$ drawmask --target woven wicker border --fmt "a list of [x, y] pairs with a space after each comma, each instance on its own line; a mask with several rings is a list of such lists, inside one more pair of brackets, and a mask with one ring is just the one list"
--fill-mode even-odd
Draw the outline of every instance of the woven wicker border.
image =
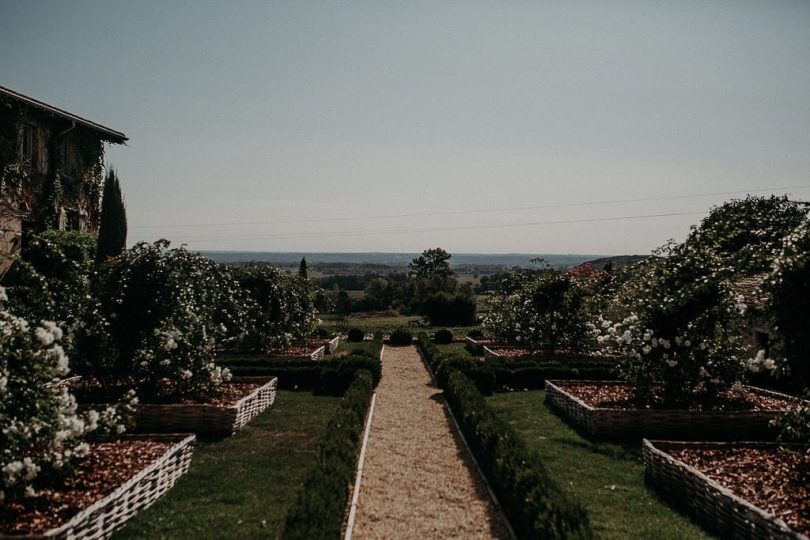
[[136, 428], [139, 433], [193, 432], [199, 435], [217, 437], [230, 436], [256, 416], [273, 404], [276, 395], [277, 377], [234, 377], [231, 382], [261, 384], [262, 385], [230, 406], [203, 404], [142, 404], [137, 406], [136, 415]]
[[175, 484], [178, 479], [188, 471], [194, 448], [195, 436], [187, 434], [141, 436], [132, 438], [176, 442], [162, 456], [122, 484], [111, 493], [80, 512], [64, 524], [39, 535], [0, 535], [2, 539], [22, 538], [27, 539], [52, 538], [59, 539], [95, 539], [108, 538], [127, 521], [152, 504]]
[[771, 515], [725, 488], [693, 467], [673, 457], [668, 451], [674, 448], [720, 448], [734, 446], [779, 447], [778, 443], [739, 443], [652, 441], [644, 439], [643, 454], [647, 481], [666, 499], [681, 507], [685, 507], [713, 532], [729, 538], [750, 539], [770, 538], [775, 539], [793, 539], [808, 540], [808, 537], [793, 530], [783, 521]]
[[[627, 384], [621, 381], [545, 381], [546, 401], [572, 424], [592, 438], [625, 439], [641, 437], [692, 440], [773, 440], [775, 433], [768, 425], [771, 420], [784, 414], [786, 410], [762, 411], [694, 411], [671, 409], [647, 409], [629, 410], [592, 407], [565, 390], [564, 386], [583, 384]], [[749, 386], [750, 391], [799, 402], [799, 398]]]

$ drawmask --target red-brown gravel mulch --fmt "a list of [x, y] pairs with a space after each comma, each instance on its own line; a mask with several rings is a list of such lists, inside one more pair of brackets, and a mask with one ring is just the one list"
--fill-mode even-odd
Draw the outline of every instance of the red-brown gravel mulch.
[[810, 453], [782, 448], [748, 448], [741, 446], [727, 449], [676, 449], [668, 451], [672, 456], [695, 468], [736, 495], [784, 521], [793, 529], [806, 535], [810, 534]]
[[[633, 398], [632, 387], [628, 384], [606, 383], [602, 384], [576, 383], [559, 385], [563, 389], [592, 407], [629, 410], [639, 409]], [[796, 403], [792, 401], [754, 391], [749, 392], [742, 396], [729, 391], [720, 394], [719, 399], [710, 403], [694, 402], [689, 406], [689, 410], [703, 410], [726, 411], [740, 410], [761, 411], [787, 410], [796, 407]], [[647, 408], [668, 408], [659, 402], [653, 404]]]
[[[159, 388], [157, 395], [139, 396], [141, 403], [146, 404], [205, 404], [223, 406], [228, 406], [232, 405], [261, 386], [260, 384], [250, 383], [224, 383], [218, 386], [215, 393], [187, 398], [179, 397], [173, 392], [171, 383], [168, 381]], [[71, 385], [78, 402], [84, 404], [100, 404], [114, 402], [127, 392], [128, 388], [124, 387], [111, 388], [96, 380], [79, 380]]]
[[79, 463], [77, 473], [65, 481], [63, 485], [46, 487], [35, 486], [37, 493], [35, 497], [18, 499], [0, 504], [0, 534], [7, 535], [41, 534], [66, 522], [79, 512], [104, 497], [160, 457], [171, 447], [172, 443], [146, 440], [124, 440], [109, 442], [92, 443], [89, 456]]
[[551, 361], [580, 360], [586, 359], [601, 360], [609, 359], [613, 357], [607, 355], [591, 352], [557, 351], [550, 355], [541, 350], [515, 347], [497, 347], [489, 346], [488, 348], [497, 355], [505, 359], [522, 358]]

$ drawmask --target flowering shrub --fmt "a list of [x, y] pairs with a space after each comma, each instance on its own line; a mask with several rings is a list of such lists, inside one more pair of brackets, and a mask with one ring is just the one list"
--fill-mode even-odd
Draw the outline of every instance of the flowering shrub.
[[215, 390], [218, 385], [230, 379], [230, 373], [214, 364], [215, 342], [240, 333], [245, 316], [240, 306], [241, 291], [227, 270], [212, 261], [182, 248], [169, 250], [169, 241], [162, 240], [152, 244], [140, 243], [107, 263], [100, 280], [98, 295], [101, 307], [98, 317], [89, 316], [85, 331], [84, 368], [110, 386], [133, 385], [143, 397], [150, 399], [165, 399], [180, 396], [198, 396]]
[[775, 260], [772, 271], [763, 285], [769, 299], [766, 311], [769, 315], [776, 335], [773, 344], [774, 352], [784, 357], [787, 371], [797, 386], [810, 387], [810, 317], [810, 221], [805, 221], [785, 238], [782, 248]]
[[0, 286], [0, 450], [0, 502], [9, 497], [36, 495], [35, 488], [70, 472], [77, 461], [88, 454], [89, 448], [86, 439], [90, 434], [125, 431], [121, 409], [111, 406], [101, 412], [90, 410], [78, 414], [76, 402], [66, 386], [58, 383], [69, 371], [68, 359], [60, 343], [63, 337], [63, 330], [53, 322], [45, 321], [33, 328], [25, 319], [13, 315], [4, 308], [8, 298], [4, 289]]
[[286, 274], [276, 268], [266, 265], [254, 265], [235, 269], [235, 275], [245, 295], [252, 300], [248, 312], [248, 330], [242, 345], [257, 348], [272, 346], [286, 346], [297, 340], [302, 339], [314, 329], [316, 322], [312, 285], [307, 279]]
[[584, 348], [588, 332], [587, 324], [590, 319], [588, 301], [594, 287], [593, 275], [587, 272], [579, 275], [564, 271], [548, 269], [541, 272], [516, 273], [503, 288], [512, 292], [494, 295], [490, 300], [490, 310], [483, 322], [484, 327], [499, 340], [518, 343], [530, 348], [539, 348], [549, 355], [562, 348], [577, 350]]
[[47, 231], [39, 235], [27, 238], [23, 248], [23, 259], [16, 261], [2, 282], [8, 287], [9, 305], [14, 313], [29, 320], [53, 319], [66, 330], [65, 345], [70, 349], [72, 333], [81, 322], [90, 302], [88, 295], [93, 274], [93, 255], [95, 248], [95, 236], [89, 233], [57, 231]]
[[[661, 396], [668, 405], [681, 405], [697, 399], [714, 400], [720, 391], [734, 389], [741, 392], [746, 373], [773, 370], [777, 364], [762, 351], [755, 354], [745, 350], [738, 330], [747, 306], [733, 292], [731, 284], [736, 277], [760, 270], [774, 258], [773, 247], [785, 232], [804, 213], [795, 204], [779, 197], [763, 198], [750, 197], [742, 201], [733, 201], [714, 210], [682, 244], [671, 242], [659, 250], [660, 259], [652, 259], [642, 264], [615, 295], [621, 306], [612, 308], [613, 321], [601, 318], [593, 328], [599, 342], [625, 357], [621, 372], [634, 384], [638, 401], [646, 404]], [[662, 385], [664, 395], [654, 396], [658, 384]]]
[[773, 421], [772, 425], [780, 430], [780, 434], [779, 439], [787, 442], [792, 442], [810, 445], [810, 390], [805, 394], [805, 400], [803, 404], [798, 407], [791, 410], [781, 417]]

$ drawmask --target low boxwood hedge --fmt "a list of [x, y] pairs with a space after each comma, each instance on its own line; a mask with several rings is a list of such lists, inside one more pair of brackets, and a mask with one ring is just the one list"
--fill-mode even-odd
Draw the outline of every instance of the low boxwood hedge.
[[236, 376], [257, 376], [270, 375], [278, 377], [278, 388], [288, 390], [306, 390], [328, 395], [343, 395], [356, 372], [361, 369], [371, 371], [374, 388], [380, 381], [382, 369], [380, 358], [356, 349], [346, 356], [330, 360], [316, 361], [309, 360], [279, 361], [269, 362], [260, 358], [253, 358], [228, 361], [221, 361], [220, 364], [230, 369]]
[[436, 384], [441, 388], [445, 388], [450, 373], [454, 370], [459, 370], [473, 380], [481, 393], [485, 395], [491, 395], [495, 387], [496, 378], [492, 369], [486, 364], [474, 358], [457, 355], [444, 355], [426, 334], [419, 335], [418, 343], [436, 379]]
[[355, 472], [360, 442], [363, 434], [365, 416], [372, 396], [372, 373], [361, 368], [356, 373], [344, 396], [342, 403], [331, 419], [318, 444], [318, 456], [317, 463], [304, 480], [303, 486], [286, 517], [282, 537], [292, 539], [339, 538], [349, 494], [349, 489]]
[[356, 328], [351, 328], [347, 334], [347, 341], [352, 342], [361, 342], [364, 340], [365, 334], [362, 329]]
[[436, 331], [434, 335], [434, 343], [439, 344], [448, 344], [452, 343], [453, 339], [453, 335], [451, 331], [446, 329], [441, 329]]
[[586, 509], [563, 492], [553, 479], [537, 454], [529, 449], [510, 425], [497, 417], [473, 382], [458, 370], [453, 370], [448, 377], [444, 394], [475, 457], [500, 501], [506, 515], [518, 538], [546, 538], [550, 539], [575, 538], [585, 539], [594, 537]]
[[398, 328], [392, 332], [389, 338], [390, 345], [395, 346], [402, 346], [411, 345], [413, 341], [413, 336], [410, 331], [403, 328]]

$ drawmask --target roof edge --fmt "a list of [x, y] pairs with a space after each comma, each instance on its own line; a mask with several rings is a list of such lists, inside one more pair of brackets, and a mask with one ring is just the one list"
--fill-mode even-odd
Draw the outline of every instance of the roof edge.
[[116, 144], [122, 144], [129, 140], [127, 136], [123, 133], [92, 121], [64, 110], [8, 88], [0, 85], [0, 96], [4, 95], [16, 100], [43, 110], [80, 124], [88, 128], [104, 135], [103, 139]]

